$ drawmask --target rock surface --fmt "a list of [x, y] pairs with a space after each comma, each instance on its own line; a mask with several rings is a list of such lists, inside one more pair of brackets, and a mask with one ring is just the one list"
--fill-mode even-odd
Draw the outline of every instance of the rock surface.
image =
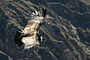
[[[89, 15], [90, 10], [90, 6], [86, 4], [80, 0], [54, 0], [44, 0], [46, 1], [40, 0], [30, 0], [32, 1], [26, 0], [0, 0], [0, 60], [90, 60], [90, 19], [90, 13]], [[16, 45], [14, 41], [15, 33], [20, 29], [21, 29], [26, 26], [27, 22], [31, 19], [32, 15], [31, 17], [32, 12], [38, 11], [41, 12], [40, 8], [45, 7], [47, 10], [47, 15], [45, 20], [43, 24], [40, 29], [40, 34], [43, 38], [44, 39], [40, 42], [40, 46], [36, 46], [32, 48], [27, 50], [23, 49], [23, 47], [19, 48]], [[57, 3], [53, 4], [49, 2], [60, 2], [59, 4]]]

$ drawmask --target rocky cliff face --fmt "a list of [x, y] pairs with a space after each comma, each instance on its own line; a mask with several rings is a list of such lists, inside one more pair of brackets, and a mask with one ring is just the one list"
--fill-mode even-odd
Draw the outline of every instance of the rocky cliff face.
[[[86, 4], [80, 0], [60, 0], [59, 2], [60, 2], [58, 6], [58, 3], [56, 3], [54, 5], [51, 3], [50, 2], [56, 1], [58, 2], [58, 0], [51, 0], [53, 1], [47, 0], [43, 1], [39, 0], [30, 0], [32, 1], [26, 0], [1, 0], [0, 3], [0, 60], [90, 60], [90, 27], [89, 12], [89, 5]], [[31, 17], [32, 12], [37, 11], [35, 10], [42, 11], [39, 9], [43, 7], [47, 9], [47, 15], [45, 20], [43, 24], [40, 29], [40, 34], [43, 38], [44, 39], [40, 42], [40, 46], [36, 46], [30, 49], [26, 50], [21, 47], [22, 48], [18, 48], [15, 43], [14, 40], [15, 34], [17, 30], [21, 29], [26, 26], [27, 22], [31, 19], [32, 15]], [[83, 7], [84, 9], [81, 8]]]
[[[36, 3], [39, 5], [41, 4], [47, 6], [56, 13], [61, 16], [65, 18], [70, 21], [71, 21], [72, 24], [74, 24], [74, 26], [79, 27], [86, 28], [90, 28], [90, 22], [89, 24], [90, 20], [89, 21], [90, 17], [90, 4], [88, 4], [84, 1], [86, 0], [46, 0], [42, 2], [39, 0], [30, 0], [34, 3]], [[40, 2], [38, 3], [36, 2]], [[46, 2], [46, 3], [45, 4], [45, 2]], [[78, 21], [79, 21], [79, 22], [78, 23]]]

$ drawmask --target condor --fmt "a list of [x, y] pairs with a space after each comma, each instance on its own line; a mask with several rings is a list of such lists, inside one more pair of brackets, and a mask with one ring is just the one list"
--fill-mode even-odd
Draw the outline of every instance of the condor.
[[[32, 19], [28, 21], [27, 25], [26, 26], [23, 30], [20, 31], [22, 32], [16, 32], [15, 38], [15, 42], [18, 46], [22, 46], [24, 43], [24, 48], [27, 49], [28, 49], [34, 46], [39, 45], [40, 38], [39, 33], [39, 29], [43, 22], [45, 18], [46, 13], [46, 9], [42, 9], [43, 13], [42, 12], [42, 16], [40, 15], [39, 14], [36, 10], [36, 14], [35, 18]], [[35, 14], [35, 13], [34, 12], [34, 14]]]

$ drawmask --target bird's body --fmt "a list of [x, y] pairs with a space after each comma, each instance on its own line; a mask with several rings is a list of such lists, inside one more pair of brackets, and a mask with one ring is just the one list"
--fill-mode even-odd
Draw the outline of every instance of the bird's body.
[[29, 21], [28, 22], [26, 26], [22, 31], [24, 34], [32, 33], [34, 31], [39, 29], [41, 23], [43, 23], [43, 17], [37, 17]]
[[[35, 17], [33, 18], [30, 20], [29, 20], [27, 24], [23, 30], [20, 31], [22, 32], [17, 32], [15, 36], [15, 42], [17, 45], [22, 46], [22, 44], [24, 44], [24, 48], [27, 49], [31, 48], [32, 47], [38, 45], [36, 44], [40, 45], [39, 44], [40, 39], [39, 41], [40, 38], [39, 33], [39, 29], [43, 22], [46, 14], [46, 9], [42, 9], [43, 11], [42, 16], [40, 16], [38, 12], [34, 13], [34, 15], [31, 15]], [[35, 16], [35, 14], [36, 14], [36, 15]]]
[[25, 45], [25, 49], [31, 48], [32, 47], [38, 44], [39, 45], [38, 35], [37, 35], [39, 32], [40, 24], [42, 23], [43, 17], [37, 17], [34, 19], [29, 21], [27, 25], [24, 29], [24, 30], [21, 31], [25, 34], [23, 35], [27, 35], [27, 34], [29, 35], [24, 37], [23, 36], [22, 41]]

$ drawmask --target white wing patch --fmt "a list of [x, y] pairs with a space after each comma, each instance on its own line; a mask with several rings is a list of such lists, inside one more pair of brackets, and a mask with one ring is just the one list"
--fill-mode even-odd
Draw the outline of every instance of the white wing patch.
[[23, 48], [27, 49], [31, 48], [36, 45], [39, 45], [39, 41], [36, 40], [36, 36], [34, 35], [30, 37], [26, 37], [22, 38], [22, 41], [25, 45], [25, 47]]

